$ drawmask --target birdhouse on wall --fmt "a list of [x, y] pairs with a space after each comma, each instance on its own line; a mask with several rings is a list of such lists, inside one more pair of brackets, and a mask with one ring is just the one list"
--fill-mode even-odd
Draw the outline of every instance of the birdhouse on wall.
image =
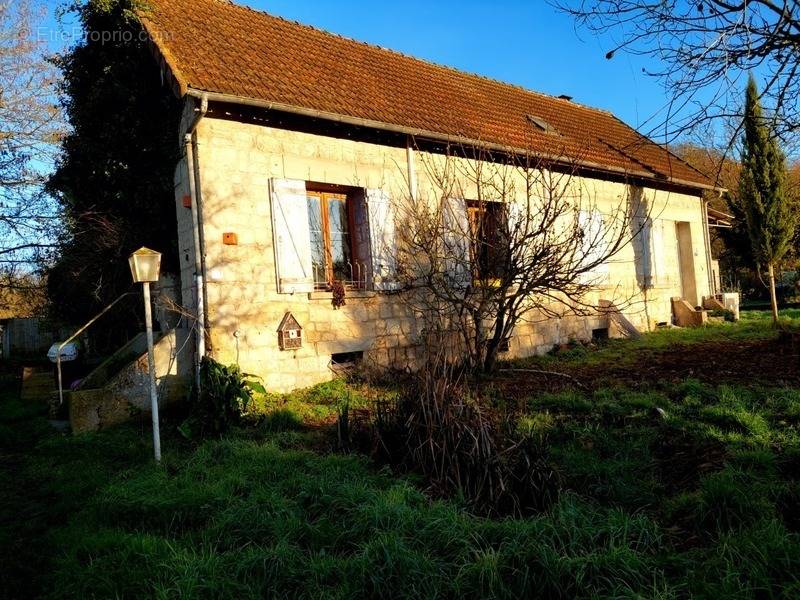
[[299, 349], [302, 345], [302, 328], [291, 312], [287, 312], [284, 316], [277, 331], [278, 335], [279, 348], [282, 350], [290, 350]]

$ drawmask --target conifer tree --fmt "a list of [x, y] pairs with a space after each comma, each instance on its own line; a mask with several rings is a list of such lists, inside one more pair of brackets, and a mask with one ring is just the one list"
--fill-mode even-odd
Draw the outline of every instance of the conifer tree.
[[769, 120], [763, 113], [755, 80], [750, 76], [746, 92], [743, 129], [744, 133], [741, 161], [742, 169], [739, 185], [738, 205], [745, 217], [754, 257], [759, 269], [766, 268], [768, 274], [773, 321], [777, 324], [778, 314], [775, 280], [775, 268], [789, 249], [798, 225], [798, 216], [788, 191], [785, 157], [779, 146], [774, 130]]

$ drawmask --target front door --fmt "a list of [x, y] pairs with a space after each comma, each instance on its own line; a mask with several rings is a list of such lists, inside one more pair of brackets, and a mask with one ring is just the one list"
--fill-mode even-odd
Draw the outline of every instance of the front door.
[[692, 244], [691, 225], [689, 222], [676, 222], [676, 233], [678, 253], [678, 262], [680, 277], [682, 298], [694, 306], [698, 306], [699, 300], [697, 294], [693, 242]]

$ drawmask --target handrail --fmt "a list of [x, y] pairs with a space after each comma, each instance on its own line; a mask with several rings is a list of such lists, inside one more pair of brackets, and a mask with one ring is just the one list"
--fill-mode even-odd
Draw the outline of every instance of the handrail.
[[59, 405], [63, 405], [63, 389], [62, 382], [61, 359], [61, 352], [64, 347], [82, 333], [97, 320], [105, 314], [122, 299], [127, 296], [137, 294], [137, 292], [125, 292], [108, 305], [99, 313], [86, 323], [58, 346], [56, 359], [58, 379], [59, 401]]

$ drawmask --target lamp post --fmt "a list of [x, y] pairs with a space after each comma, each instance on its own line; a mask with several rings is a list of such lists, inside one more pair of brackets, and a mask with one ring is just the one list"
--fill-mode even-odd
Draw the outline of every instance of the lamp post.
[[152, 317], [150, 297], [150, 282], [158, 281], [160, 268], [161, 254], [148, 248], [142, 247], [133, 253], [129, 258], [129, 263], [134, 283], [142, 283], [144, 300], [146, 331], [148, 350], [148, 366], [150, 382], [150, 393], [153, 435], [154, 455], [157, 463], [161, 458], [158, 404], [155, 375], [153, 344]]

